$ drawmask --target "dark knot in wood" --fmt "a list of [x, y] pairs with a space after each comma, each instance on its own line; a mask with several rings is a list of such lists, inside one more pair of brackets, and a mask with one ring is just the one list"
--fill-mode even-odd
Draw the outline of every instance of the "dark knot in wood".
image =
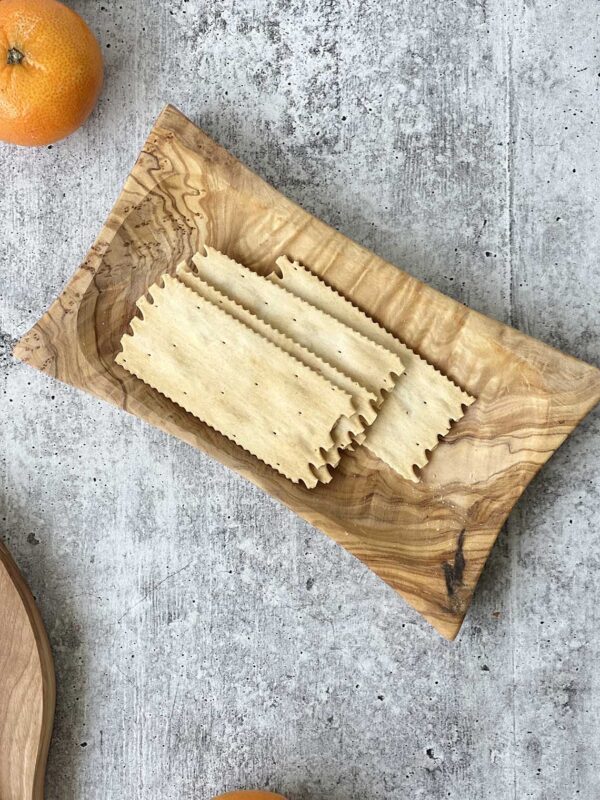
[[465, 560], [463, 550], [465, 534], [465, 528], [459, 533], [453, 564], [444, 561], [443, 568], [448, 596], [453, 597], [458, 589], [462, 586], [463, 580], [463, 575], [465, 567]]

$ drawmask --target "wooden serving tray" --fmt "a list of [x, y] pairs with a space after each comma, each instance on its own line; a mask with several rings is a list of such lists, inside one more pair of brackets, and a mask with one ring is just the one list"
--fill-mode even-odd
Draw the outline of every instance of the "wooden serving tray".
[[[533, 476], [600, 398], [600, 371], [471, 310], [418, 281], [316, 219], [260, 179], [171, 106], [158, 119], [98, 239], [60, 297], [16, 346], [15, 355], [30, 365], [114, 403], [207, 452], [272, 494], [356, 555], [405, 598], [446, 638], [456, 637], [488, 554], [509, 512]], [[291, 483], [124, 371], [113, 361], [138, 299], [164, 270], [173, 272], [178, 260], [190, 258], [205, 242], [261, 273], [270, 272], [279, 254], [301, 261], [478, 399], [433, 453], [417, 484], [405, 481], [363, 448], [344, 456], [331, 483], [309, 491]]]
[[0, 543], [0, 800], [43, 800], [45, 769], [53, 722], [55, 698], [55, 675], [50, 647], [42, 620], [29, 589], [5, 546]]

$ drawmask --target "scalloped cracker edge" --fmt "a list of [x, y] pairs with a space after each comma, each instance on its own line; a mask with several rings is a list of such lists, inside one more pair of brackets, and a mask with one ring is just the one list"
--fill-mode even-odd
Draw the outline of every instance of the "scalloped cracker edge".
[[122, 352], [116, 356], [117, 363], [212, 428], [222, 434], [295, 483], [301, 481], [309, 488], [330, 477], [324, 455], [335, 446], [331, 433], [341, 417], [351, 417], [354, 411], [351, 396], [250, 328], [167, 273], [136, 303], [142, 318], [135, 316], [130, 323], [132, 333], [121, 338]]
[[395, 353], [333, 317], [325, 310], [312, 305], [288, 290], [229, 258], [211, 247], [205, 247], [205, 256], [197, 252], [192, 259], [199, 277], [265, 322], [352, 379], [377, 397], [380, 403], [385, 393], [392, 390], [398, 377], [404, 372], [404, 366], [400, 357]]
[[452, 423], [464, 415], [463, 406], [472, 405], [474, 399], [354, 304], [305, 267], [282, 256], [276, 262], [280, 275], [273, 271], [267, 278], [276, 285], [283, 285], [306, 302], [327, 310], [330, 315], [397, 354], [401, 358], [405, 371], [391, 393], [387, 395], [375, 421], [367, 430], [364, 446], [403, 477], [414, 482], [418, 481], [414, 468], [422, 468], [428, 463], [428, 455], [437, 445], [440, 437], [449, 432]]

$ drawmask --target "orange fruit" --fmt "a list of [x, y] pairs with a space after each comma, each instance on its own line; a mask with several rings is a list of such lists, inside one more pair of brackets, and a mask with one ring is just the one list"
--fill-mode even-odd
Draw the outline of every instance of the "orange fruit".
[[98, 42], [82, 18], [57, 0], [0, 0], [0, 139], [11, 143], [34, 146], [45, 145], [65, 137], [77, 129], [88, 117], [95, 105], [101, 89], [103, 78], [103, 60]]
[[244, 791], [235, 791], [221, 795], [213, 800], [286, 800], [283, 796], [269, 792], [261, 791], [246, 790]]

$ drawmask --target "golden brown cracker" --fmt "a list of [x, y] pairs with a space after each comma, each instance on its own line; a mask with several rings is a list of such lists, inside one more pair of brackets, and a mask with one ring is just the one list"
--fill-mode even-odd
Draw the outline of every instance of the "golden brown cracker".
[[413, 467], [423, 467], [428, 461], [427, 451], [433, 450], [438, 443], [438, 437], [447, 433], [452, 422], [463, 417], [463, 406], [471, 405], [474, 399], [349, 301], [300, 264], [281, 256], [277, 261], [278, 273], [272, 272], [267, 278], [276, 285], [283, 285], [306, 302], [323, 309], [344, 324], [355, 329], [400, 357], [405, 369], [392, 392], [388, 394], [374, 422], [366, 432], [365, 446], [402, 476], [413, 481], [417, 480]]
[[123, 350], [116, 359], [119, 364], [192, 414], [295, 482], [302, 481], [310, 488], [318, 482], [317, 473], [325, 463], [324, 453], [334, 446], [331, 433], [341, 417], [351, 417], [354, 411], [351, 396], [256, 332], [170, 276], [165, 274], [162, 287], [155, 284], [137, 304], [143, 318], [135, 317], [131, 323], [132, 335], [127, 334], [122, 337]]
[[198, 253], [193, 257], [193, 262], [201, 278], [261, 319], [339, 370], [381, 399], [383, 392], [392, 389], [398, 376], [405, 370], [400, 357], [361, 333], [334, 318], [325, 311], [306, 302], [283, 287], [272, 282], [234, 261], [213, 248], [207, 247], [205, 255]]

